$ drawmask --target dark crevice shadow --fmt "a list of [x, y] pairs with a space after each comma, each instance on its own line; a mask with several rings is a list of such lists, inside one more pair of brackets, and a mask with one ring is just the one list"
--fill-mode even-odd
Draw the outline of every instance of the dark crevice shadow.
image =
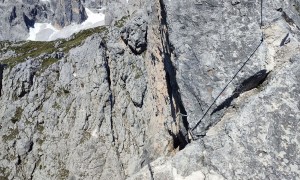
[[289, 32], [288, 34], [287, 32], [287, 34], [282, 40], [280, 44], [280, 46], [283, 46], [288, 43]]
[[109, 57], [107, 55], [107, 48], [105, 40], [104, 42], [103, 40], [100, 44], [99, 48], [102, 48], [104, 52], [103, 51], [104, 62], [104, 66], [107, 75], [106, 80], [108, 84], [108, 88], [110, 93], [109, 96], [110, 114], [110, 125], [112, 136], [112, 142], [114, 143], [116, 142], [115, 131], [114, 132], [113, 116], [112, 118], [114, 103], [114, 98], [111, 86], [112, 86], [111, 73], [109, 63]]
[[298, 30], [300, 30], [299, 26], [295, 23], [296, 22], [285, 13], [287, 12], [282, 11], [282, 16], [287, 23], [291, 26], [295, 26]]
[[6, 65], [0, 64], [0, 98], [2, 94], [2, 87], [3, 75], [4, 67], [5, 69]]
[[29, 18], [23, 13], [23, 16], [24, 22], [28, 30], [30, 29], [28, 28], [34, 28], [35, 21], [34, 20]]
[[228, 108], [231, 104], [233, 100], [240, 96], [240, 94], [255, 88], [261, 85], [266, 79], [269, 73], [266, 69], [260, 71], [246, 79], [234, 90], [232, 95], [215, 108], [211, 114], [212, 115], [217, 112], [225, 108]]
[[[169, 134], [173, 137], [173, 143], [175, 150], [178, 146], [180, 150], [185, 148], [184, 147], [190, 142], [187, 136], [187, 132], [189, 128], [189, 124], [187, 120], [187, 113], [184, 106], [181, 98], [181, 94], [179, 92], [179, 87], [176, 78], [176, 70], [172, 63], [171, 58], [171, 54], [174, 48], [170, 42], [169, 39], [167, 19], [167, 15], [164, 4], [163, 0], [160, 0], [161, 12], [161, 17], [162, 15], [161, 22], [161, 41], [163, 48], [161, 53], [163, 57], [164, 61], [164, 67], [166, 74], [167, 87], [170, 101], [171, 105], [171, 111], [173, 119], [179, 126], [179, 130], [177, 134], [175, 134], [169, 130]], [[179, 115], [182, 118], [178, 118]], [[177, 118], [179, 121], [177, 122]]]

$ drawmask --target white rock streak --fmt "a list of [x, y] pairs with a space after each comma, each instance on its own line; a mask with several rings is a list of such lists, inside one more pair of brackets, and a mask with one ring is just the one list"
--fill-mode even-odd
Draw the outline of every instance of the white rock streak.
[[29, 36], [27, 40], [36, 41], [50, 41], [55, 40], [61, 38], [65, 38], [69, 37], [73, 34], [82, 30], [104, 25], [105, 14], [101, 13], [95, 13], [90, 10], [91, 9], [85, 8], [88, 17], [86, 21], [85, 21], [81, 24], [72, 24], [63, 28], [58, 30], [54, 26], [49, 23], [35, 23], [34, 28], [30, 28]]
[[98, 128], [95, 128], [92, 132], [92, 134], [91, 132], [92, 137], [98, 138]]

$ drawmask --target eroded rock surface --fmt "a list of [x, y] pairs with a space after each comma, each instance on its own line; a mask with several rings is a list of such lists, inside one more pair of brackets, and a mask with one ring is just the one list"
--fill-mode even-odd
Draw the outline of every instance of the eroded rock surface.
[[73, 0], [47, 0], [49, 1], [37, 0], [32, 1], [30, 0], [23, 1], [17, 0], [12, 0], [10, 1], [0, 2], [0, 11], [1, 15], [0, 26], [1, 24], [0, 40], [7, 40], [14, 41], [25, 40], [28, 36], [29, 28], [33, 28], [36, 22], [41, 23], [50, 23], [54, 25], [58, 29], [71, 24], [72, 23], [81, 23], [88, 18], [84, 7], [81, 1]]
[[[300, 32], [299, 1], [263, 1], [262, 7], [259, 1], [234, 0], [222, 1], [209, 0], [203, 1], [157, 0], [153, 1], [123, 0], [110, 2], [106, 1], [89, 1], [60, 1], [61, 11], [65, 11], [67, 7], [74, 6], [71, 12], [82, 12], [75, 16], [68, 14], [58, 23], [62, 26], [73, 21], [81, 21], [84, 14], [81, 5], [96, 8], [106, 6], [106, 27], [84, 31], [67, 39], [44, 43], [31, 41], [32, 49], [25, 42], [14, 43], [1, 41], [0, 74], [0, 179], [162, 179], [296, 179], [300, 176], [299, 142], [300, 144], [299, 125]], [[18, 21], [19, 13], [24, 12], [28, 23], [17, 23], [8, 33], [7, 29], [0, 33], [19, 38], [13, 34], [22, 31], [34, 18], [16, 5], [9, 13], [6, 20], [12, 23]], [[26, 10], [27, 4], [38, 3], [49, 7], [53, 6], [53, 2], [24, 1]], [[36, 11], [35, 16], [48, 21], [41, 11]], [[10, 3], [3, 1], [1, 7], [10, 7]], [[231, 83], [222, 91], [231, 80]]]

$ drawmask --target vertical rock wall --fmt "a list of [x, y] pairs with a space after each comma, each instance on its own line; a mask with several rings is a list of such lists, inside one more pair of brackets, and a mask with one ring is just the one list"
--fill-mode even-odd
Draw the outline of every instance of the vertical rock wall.
[[[180, 107], [174, 94], [179, 92], [173, 89], [174, 83], [167, 74], [165, 57], [169, 55], [166, 51], [160, 30], [160, 24], [162, 20], [159, 2], [147, 2], [144, 8], [128, 15], [124, 13], [124, 18], [114, 20], [119, 26], [111, 26], [105, 33], [95, 34], [83, 41], [80, 46], [72, 48], [69, 53], [61, 55], [49, 55], [59, 59], [58, 62], [46, 67], [43, 58], [49, 56], [42, 54], [35, 58], [29, 58], [24, 62], [4, 69], [1, 102], [1, 152], [1, 176], [10, 179], [94, 179], [124, 179], [134, 174], [144, 167], [148, 167], [151, 162], [161, 156], [168, 156], [183, 148], [187, 142], [180, 136]], [[175, 71], [170, 66], [168, 71]]]

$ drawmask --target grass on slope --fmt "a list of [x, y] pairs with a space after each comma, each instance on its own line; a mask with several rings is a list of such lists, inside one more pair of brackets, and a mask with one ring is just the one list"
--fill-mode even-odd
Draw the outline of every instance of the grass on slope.
[[[20, 42], [17, 44], [10, 44], [7, 48], [7, 50], [11, 50], [15, 52], [16, 55], [5, 60], [1, 61], [1, 64], [5, 64], [9, 66], [9, 67], [13, 67], [18, 64], [25, 61], [27, 57], [33, 58], [37, 57], [43, 54], [50, 54], [54, 52], [58, 49], [62, 49], [65, 53], [67, 53], [73, 48], [80, 45], [86, 38], [96, 33], [104, 33], [105, 36], [107, 32], [107, 27], [97, 27], [91, 29], [83, 30], [75, 34], [70, 38], [66, 39], [61, 39], [53, 41], [48, 42], [38, 41], [24, 41]], [[56, 62], [55, 59], [47, 59], [42, 64], [43, 68], [44, 68]], [[2, 43], [0, 43], [0, 47], [3, 48]], [[60, 44], [56, 47], [55, 48], [55, 44]]]
[[130, 16], [129, 15], [127, 16], [123, 16], [122, 18], [115, 22], [114, 26], [119, 27], [117, 28], [122, 28], [125, 24], [127, 20]]

